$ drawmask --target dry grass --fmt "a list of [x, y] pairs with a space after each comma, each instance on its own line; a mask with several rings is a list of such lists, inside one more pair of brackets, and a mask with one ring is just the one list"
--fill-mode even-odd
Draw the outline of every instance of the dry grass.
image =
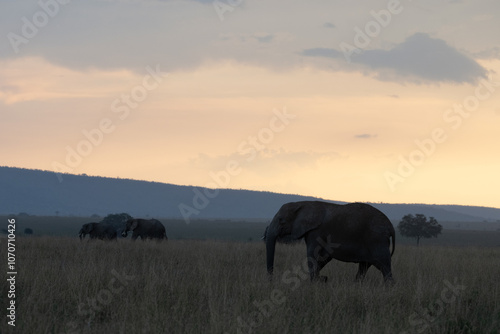
[[[132, 242], [128, 240], [113, 242], [80, 242], [74, 238], [17, 238], [17, 263], [18, 269], [16, 293], [17, 317], [15, 330], [7, 325], [4, 315], [0, 328], [3, 333], [293, 333], [500, 333], [500, 319], [500, 248], [462, 248], [397, 246], [393, 261], [393, 274], [397, 282], [392, 288], [382, 285], [382, 274], [372, 267], [362, 284], [352, 282], [358, 265], [331, 261], [321, 273], [330, 277], [327, 284], [310, 284], [302, 268], [305, 258], [305, 244], [291, 246], [277, 245], [274, 282], [267, 281], [265, 266], [265, 248], [263, 243], [248, 243], [205, 241]], [[1, 293], [3, 301], [8, 289], [4, 281]], [[7, 259], [3, 241], [0, 258]], [[448, 288], [449, 284], [458, 287], [454, 293]]]

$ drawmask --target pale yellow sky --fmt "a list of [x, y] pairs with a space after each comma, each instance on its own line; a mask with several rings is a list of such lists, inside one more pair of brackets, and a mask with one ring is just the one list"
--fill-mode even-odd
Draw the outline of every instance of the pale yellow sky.
[[[264, 4], [257, 2], [238, 7], [221, 22], [210, 4], [194, 1], [184, 6], [167, 1], [165, 7], [192, 15], [190, 29], [175, 34], [164, 26], [161, 34], [150, 34], [150, 25], [138, 25], [138, 34], [122, 33], [114, 49], [99, 35], [78, 19], [87, 5], [79, 4], [67, 8], [39, 31], [47, 33], [31, 39], [12, 55], [12, 45], [2, 45], [0, 52], [0, 111], [1, 165], [164, 182], [185, 185], [239, 188], [309, 195], [333, 200], [408, 203], [464, 204], [500, 207], [500, 158], [498, 147], [500, 140], [500, 60], [498, 36], [490, 31], [497, 24], [491, 14], [499, 9], [494, 2], [485, 1], [472, 18], [462, 23], [476, 30], [481, 39], [462, 33], [459, 23], [469, 5], [434, 5], [430, 2], [411, 8], [405, 4], [406, 20], [395, 21], [373, 38], [373, 42], [351, 63], [346, 62], [339, 46], [342, 41], [353, 43], [354, 28], [371, 21], [370, 10], [383, 10], [385, 2], [381, 1], [373, 8], [352, 6], [356, 14], [349, 18], [319, 14], [326, 10], [333, 12], [335, 5], [318, 5], [304, 9], [303, 15], [291, 13], [256, 27], [250, 22]], [[129, 15], [139, 7], [144, 11], [137, 20], [154, 20], [161, 5], [112, 1], [108, 5]], [[89, 54], [69, 37], [66, 50], [52, 21], [69, 27], [79, 38], [95, 36], [83, 42], [94, 51]], [[423, 27], [416, 23], [425, 14], [424, 7], [437, 17], [453, 8], [446, 24], [440, 25], [436, 19]], [[9, 19], [4, 24], [5, 31], [20, 33], [20, 21]], [[160, 41], [163, 33], [169, 42], [163, 50], [157, 43], [145, 48], [147, 39]], [[38, 10], [35, 4], [31, 7], [15, 8], [17, 15]], [[300, 17], [310, 24], [301, 23], [302, 31], [291, 23]], [[103, 20], [97, 26], [126, 29]], [[90, 11], [97, 10], [99, 1], [88, 3]], [[198, 27], [195, 23], [198, 15], [206, 26]], [[183, 22], [173, 19], [172, 26], [182, 27]], [[109, 63], [109, 57], [115, 57], [117, 64]], [[109, 37], [111, 32], [104, 29], [101, 33]]]
[[[136, 83], [142, 84], [144, 75], [126, 71], [72, 71], [49, 64], [38, 58], [4, 62], [3, 67], [9, 69], [4, 78], [18, 89], [0, 97], [8, 109], [4, 116], [7, 126], [3, 132], [8, 144], [2, 148], [5, 165], [54, 170], [54, 161], [66, 167], [66, 172], [150, 180], [180, 184], [210, 186], [215, 182], [211, 175], [231, 175], [228, 181], [215, 178], [219, 186], [303, 194], [348, 201], [451, 203], [497, 206], [499, 156], [494, 154], [499, 138], [500, 117], [495, 108], [500, 105], [500, 94], [495, 92], [455, 129], [442, 118], [446, 110], [474, 94], [476, 86], [441, 85], [433, 87], [378, 82], [358, 74], [340, 72], [335, 74], [307, 68], [285, 72], [277, 72], [235, 64], [212, 65], [191, 71], [170, 73], [124, 120], [113, 110], [112, 102], [123, 94], [130, 94]], [[414, 171], [391, 184], [384, 175], [388, 172], [399, 175], [400, 156], [407, 158], [420, 147], [414, 142], [430, 140], [434, 128], [442, 128], [447, 139], [442, 143], [438, 143], [422, 164], [415, 164]], [[96, 137], [88, 156], [81, 156], [81, 161], [69, 160], [73, 165], [67, 164], [68, 146], [76, 152], [83, 141], [89, 141], [81, 131], [97, 129], [102, 119], [110, 119], [113, 131]], [[275, 123], [276, 131], [271, 130], [271, 122], [276, 116], [273, 110], [292, 117]], [[226, 165], [235, 160], [239, 167], [230, 174]], [[483, 65], [499, 71], [499, 61]], [[22, 126], [8, 126], [9, 120]], [[86, 153], [84, 144], [80, 149]]]

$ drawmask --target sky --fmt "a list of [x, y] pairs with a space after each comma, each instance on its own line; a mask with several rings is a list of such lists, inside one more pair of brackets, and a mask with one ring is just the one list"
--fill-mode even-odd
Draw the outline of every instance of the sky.
[[55, 171], [59, 181], [64, 183], [64, 173], [120, 177], [202, 187], [246, 189], [315, 196], [329, 200], [398, 203], [455, 204], [500, 207], [500, 2], [495, 0], [391, 1], [205, 0], [51, 0], [29, 1], [0, 0], [0, 165]]

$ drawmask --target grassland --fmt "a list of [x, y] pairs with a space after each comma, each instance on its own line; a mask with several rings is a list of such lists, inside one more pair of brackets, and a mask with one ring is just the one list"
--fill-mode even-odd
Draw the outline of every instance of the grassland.
[[[425, 245], [418, 247], [398, 243], [393, 258], [393, 273], [397, 283], [391, 287], [383, 286], [381, 273], [371, 268], [362, 284], [352, 282], [358, 267], [354, 264], [331, 261], [321, 273], [330, 277], [327, 283], [310, 283], [303, 269], [305, 258], [305, 244], [277, 246], [275, 280], [268, 282], [265, 269], [265, 248], [262, 242], [171, 239], [167, 242], [133, 242], [129, 240], [80, 242], [74, 237], [29, 237], [17, 236], [16, 328], [9, 327], [4, 314], [0, 326], [0, 333], [272, 333], [500, 333], [500, 247], [458, 247]], [[6, 309], [8, 287], [3, 279], [1, 287], [2, 309]], [[0, 259], [6, 259], [6, 244], [4, 238], [0, 243]]]

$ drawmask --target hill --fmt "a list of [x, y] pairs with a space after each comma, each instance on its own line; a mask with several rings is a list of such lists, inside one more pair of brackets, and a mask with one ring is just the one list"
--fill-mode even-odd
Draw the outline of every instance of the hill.
[[[133, 216], [198, 219], [263, 219], [270, 220], [282, 204], [293, 201], [310, 200], [322, 200], [314, 197], [258, 191], [223, 189], [212, 189], [136, 180], [65, 174], [61, 183], [55, 172], [7, 167], [0, 167], [0, 214], [11, 214], [26, 213], [34, 215], [61, 215], [90, 216], [94, 214], [104, 216], [110, 213], [126, 212]], [[399, 204], [373, 203], [392, 220], [398, 221], [407, 213], [419, 213], [435, 217], [438, 221], [467, 222], [488, 222], [492, 224], [500, 221], [500, 209], [493, 208], [451, 205]]]

